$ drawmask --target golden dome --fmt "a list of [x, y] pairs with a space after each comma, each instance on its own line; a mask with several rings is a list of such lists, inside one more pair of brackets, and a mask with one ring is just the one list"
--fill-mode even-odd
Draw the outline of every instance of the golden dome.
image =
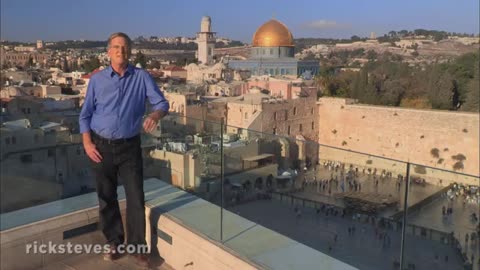
[[272, 19], [259, 27], [253, 36], [252, 45], [254, 47], [294, 47], [293, 36], [287, 27], [282, 23], [274, 19]]

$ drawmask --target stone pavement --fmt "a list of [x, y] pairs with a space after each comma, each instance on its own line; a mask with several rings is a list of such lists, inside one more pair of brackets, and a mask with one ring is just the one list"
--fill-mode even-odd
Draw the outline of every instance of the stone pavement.
[[[393, 175], [392, 178], [388, 178], [381, 179], [378, 172], [376, 176], [364, 174], [359, 170], [359, 176], [355, 179], [361, 183], [361, 191], [364, 192], [391, 195], [400, 201], [399, 207], [402, 208], [403, 206], [405, 190], [405, 186], [404, 182], [398, 189], [396, 175]], [[339, 168], [338, 172], [330, 171], [322, 166], [317, 166], [317, 171], [310, 170], [301, 173], [297, 178], [296, 187], [300, 187], [305, 178], [309, 181], [312, 181], [315, 176], [317, 180], [321, 180], [330, 179], [332, 176], [338, 180], [338, 185], [332, 185], [331, 194], [342, 192], [342, 177]], [[408, 205], [412, 205], [428, 197], [434, 193], [442, 189], [444, 187], [434, 184], [428, 183], [424, 186], [412, 183], [409, 188]], [[305, 188], [305, 194], [301, 195], [311, 196], [312, 200], [317, 194], [328, 195], [328, 188], [324, 191], [319, 189], [316, 185], [310, 185]], [[345, 191], [348, 191], [348, 183], [345, 179]], [[378, 186], [375, 186], [375, 177], [378, 181]]]
[[[390, 239], [390, 243], [376, 236], [374, 225], [353, 221], [348, 217], [343, 218], [330, 215], [326, 217], [324, 213], [316, 214], [315, 209], [307, 208], [300, 208], [301, 214], [298, 219], [292, 206], [274, 200], [270, 201], [256, 201], [235, 206], [229, 210], [275, 231], [331, 256], [361, 269], [393, 269], [395, 261], [398, 261], [400, 254], [400, 248], [401, 232], [388, 229], [384, 231]], [[436, 241], [424, 239], [410, 235], [406, 235], [406, 252], [405, 259], [406, 267], [410, 264], [415, 264], [415, 269], [424, 269], [447, 270], [463, 269], [461, 257], [451, 247]], [[350, 235], [347, 228], [355, 226], [355, 233]]]
[[476, 223], [470, 220], [470, 214], [475, 213], [480, 214], [480, 206], [478, 205], [469, 204], [463, 205], [463, 204], [461, 199], [455, 199], [451, 205], [453, 209], [453, 213], [449, 216], [442, 217], [442, 206], [447, 206], [448, 202], [446, 197], [442, 197], [425, 206], [417, 212], [408, 216], [408, 223], [433, 229], [445, 232], [454, 232], [455, 236], [460, 242], [463, 251], [465, 251], [469, 259], [473, 255], [477, 261], [480, 257], [480, 239], [477, 240], [477, 244], [472, 244], [470, 240], [468, 244], [465, 241], [465, 235], [474, 232], [476, 227]]

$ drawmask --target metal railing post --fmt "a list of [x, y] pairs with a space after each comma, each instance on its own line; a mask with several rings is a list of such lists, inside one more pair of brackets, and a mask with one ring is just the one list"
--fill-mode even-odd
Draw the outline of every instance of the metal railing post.
[[404, 213], [402, 222], [403, 222], [401, 238], [400, 261], [400, 269], [404, 269], [404, 265], [405, 245], [405, 240], [406, 234], [407, 222], [408, 198], [410, 179], [410, 164], [408, 161], [407, 165], [406, 176], [405, 191], [404, 202], [403, 213]]
[[220, 179], [221, 181], [220, 188], [221, 186], [220, 199], [221, 210], [220, 215], [220, 239], [223, 244], [223, 218], [224, 198], [224, 152], [223, 145], [224, 125], [224, 119], [222, 116], [221, 121], [220, 148], [220, 153], [221, 157], [220, 162], [221, 170], [221, 174]]

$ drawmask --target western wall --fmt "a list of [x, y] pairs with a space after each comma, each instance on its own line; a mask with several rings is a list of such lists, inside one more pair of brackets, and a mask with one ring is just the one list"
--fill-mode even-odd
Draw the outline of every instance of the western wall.
[[[453, 171], [478, 176], [480, 172], [479, 165], [479, 113], [456, 112], [433, 110], [422, 110], [355, 104], [354, 100], [338, 98], [320, 98], [318, 103], [319, 109], [319, 144], [346, 149], [383, 157], [424, 165], [412, 167], [411, 172], [425, 178], [439, 178], [444, 180], [444, 184], [455, 181], [478, 185], [478, 179], [442, 172], [438, 169]], [[399, 162], [384, 160], [366, 155], [361, 155], [326, 147], [319, 147], [320, 160], [334, 160], [351, 164], [356, 164], [361, 168], [369, 167], [383, 169], [405, 174], [405, 165]]]

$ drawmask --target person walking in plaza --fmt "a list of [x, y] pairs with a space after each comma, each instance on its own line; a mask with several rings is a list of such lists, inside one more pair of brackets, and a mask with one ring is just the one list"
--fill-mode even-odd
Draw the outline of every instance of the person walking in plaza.
[[[84, 150], [90, 159], [96, 180], [96, 188], [99, 204], [99, 225], [110, 247], [110, 251], [103, 256], [105, 260], [114, 260], [120, 257], [119, 246], [125, 244], [124, 228], [117, 198], [117, 186], [120, 179], [123, 184], [127, 203], [126, 229], [128, 250], [132, 247], [135, 251], [131, 255], [136, 259], [136, 263], [143, 267], [149, 267], [149, 259], [145, 249], [146, 241], [145, 201], [143, 187], [143, 167], [140, 134], [142, 127], [147, 132], [153, 131], [160, 119], [167, 115], [169, 108], [168, 102], [152, 78], [145, 70], [133, 66], [128, 62], [131, 55], [131, 39], [124, 33], [117, 32], [108, 37], [108, 56], [110, 57], [111, 65], [92, 76], [89, 83], [84, 103], [79, 118], [80, 132], [82, 134]], [[153, 111], [144, 118], [147, 98]]]

